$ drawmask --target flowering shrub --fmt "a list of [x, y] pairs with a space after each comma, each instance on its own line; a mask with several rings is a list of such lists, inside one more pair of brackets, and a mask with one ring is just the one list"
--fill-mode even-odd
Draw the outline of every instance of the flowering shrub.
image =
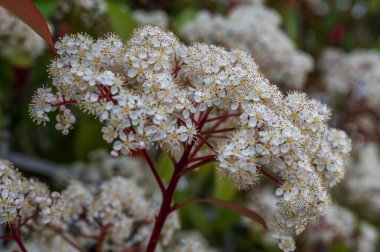
[[[113, 145], [112, 156], [139, 152], [145, 157], [162, 191], [163, 199], [147, 250], [152, 251], [155, 247], [166, 219], [175, 208], [170, 206], [179, 179], [185, 174], [209, 162], [218, 161], [221, 172], [231, 178], [237, 188], [249, 188], [259, 180], [259, 174], [263, 174], [280, 186], [276, 193], [280, 197], [274, 227], [281, 241], [280, 247], [287, 252], [295, 248], [281, 245], [304, 230], [306, 223], [323, 215], [330, 200], [324, 182], [332, 186], [342, 179], [345, 169], [344, 160], [350, 149], [350, 142], [345, 133], [328, 127], [329, 109], [318, 101], [310, 99], [304, 94], [295, 92], [284, 95], [258, 72], [256, 64], [248, 54], [240, 50], [226, 51], [219, 47], [197, 44], [187, 47], [179, 42], [173, 34], [152, 26], [146, 26], [137, 30], [126, 45], [115, 34], [95, 40], [83, 34], [67, 36], [56, 43], [58, 57], [52, 62], [49, 70], [55, 92], [49, 87], [39, 89], [33, 98], [29, 113], [37, 123], [45, 123], [50, 120], [47, 113], [57, 110], [56, 129], [67, 135], [76, 120], [68, 106], [77, 105], [80, 109], [93, 115], [103, 122], [103, 138]], [[147, 150], [153, 145], [171, 154], [175, 169], [169, 185], [165, 187]], [[282, 178], [276, 178], [268, 172], [269, 167]]]
[[[0, 2], [0, 188], [1, 251], [130, 251], [252, 251], [355, 251], [374, 252], [379, 249], [379, 189], [378, 182], [380, 130], [378, 104], [378, 15], [380, 6], [376, 1], [348, 0], [293, 0], [135, 1], [113, 0], [18, 0]], [[12, 164], [22, 170], [23, 176]]]

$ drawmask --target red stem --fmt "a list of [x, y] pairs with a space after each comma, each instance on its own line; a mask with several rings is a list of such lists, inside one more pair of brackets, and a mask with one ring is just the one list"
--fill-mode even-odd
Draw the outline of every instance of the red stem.
[[[195, 143], [195, 138], [190, 144], [186, 146], [184, 152], [181, 157], [179, 161], [175, 163], [174, 170], [172, 177], [166, 190], [163, 186], [163, 197], [159, 212], [158, 212], [147, 248], [146, 252], [154, 252], [155, 249], [160, 238], [160, 235], [164, 226], [166, 220], [172, 211], [172, 203], [175, 191], [177, 186], [180, 179], [185, 173], [186, 169], [189, 164], [191, 159], [197, 154], [194, 151], [191, 158], [190, 155]], [[157, 181], [161, 181], [159, 184], [162, 182], [158, 174], [156, 169], [153, 169], [154, 165], [153, 160], [145, 154], [148, 154], [143, 152], [146, 158]], [[199, 119], [197, 124], [199, 132], [206, 122], [210, 110], [208, 110]], [[189, 168], [192, 169], [205, 163], [215, 160], [215, 156], [210, 156], [205, 158]], [[208, 141], [198, 134], [199, 138], [213, 149], [211, 145], [206, 142]], [[180, 123], [183, 123], [182, 120], [179, 120]], [[197, 149], [200, 150], [200, 147]]]
[[[28, 252], [23, 243], [22, 238], [19, 231], [15, 229], [16, 228], [12, 225], [9, 225], [9, 228], [12, 234], [13, 238], [14, 242], [15, 241], [22, 252]], [[17, 227], [18, 230], [21, 227]]]
[[0, 240], [14, 240], [14, 237], [12, 236], [0, 236]]
[[256, 169], [259, 171], [275, 183], [280, 187], [284, 186], [282, 185], [284, 184], [269, 173], [264, 170], [261, 168], [257, 166], [256, 165]]
[[226, 128], [217, 130], [213, 130], [205, 131], [201, 132], [201, 134], [213, 134], [227, 132], [236, 130], [236, 128], [234, 127], [230, 128]]
[[198, 138], [206, 145], [214, 152], [215, 152], [214, 147], [206, 140], [208, 139], [206, 139], [199, 134], [198, 133]]
[[[193, 152], [190, 156], [190, 159], [192, 159], [198, 152], [202, 147], [204, 143], [205, 142], [202, 142], [198, 144], [195, 148]], [[219, 122], [218, 122], [210, 129], [212, 130], [216, 130], [219, 126], [226, 118], [222, 117], [220, 119], [219, 117]], [[211, 136], [205, 136], [204, 140], [208, 140]], [[209, 122], [209, 120], [205, 120], [205, 123]]]
[[78, 102], [74, 100], [70, 100], [68, 101], [64, 101], [57, 103], [51, 104], [51, 106], [56, 107], [65, 105], [70, 104], [75, 104]]
[[[197, 137], [202, 141], [192, 150], [196, 141], [194, 139], [190, 144], [186, 146], [183, 154], [179, 161], [172, 160], [174, 164], [174, 172], [167, 188], [165, 188], [155, 166], [153, 161], [145, 149], [142, 151], [160, 187], [163, 194], [163, 197], [159, 211], [156, 216], [154, 225], [147, 248], [146, 252], [154, 252], [158, 242], [166, 220], [173, 210], [172, 203], [176, 188], [181, 177], [188, 172], [210, 162], [215, 161], [215, 155], [211, 155], [203, 157], [194, 158], [203, 145], [204, 144], [214, 151], [213, 146], [206, 140], [211, 136], [209, 135], [205, 136], [205, 138], [200, 135], [202, 134], [197, 134]], [[237, 116], [238, 114], [220, 116], [211, 120], [207, 120], [208, 116], [212, 109], [208, 109], [205, 113], [201, 113], [196, 123], [193, 117], [192, 119], [197, 125], [199, 133], [205, 124], [210, 121], [219, 120], [212, 128], [211, 130], [215, 130], [225, 119], [231, 116]], [[198, 160], [200, 161], [189, 167], [187, 166], [191, 163]], [[180, 124], [184, 124], [183, 120], [179, 119], [178, 121]]]
[[223, 115], [212, 118], [206, 120], [207, 123], [210, 122], [222, 119], [226, 119], [230, 117], [239, 116], [242, 114], [238, 113], [234, 113], [236, 114], [231, 114]]
[[203, 156], [191, 159], [190, 161], [189, 159], [189, 163], [198, 161], [207, 159], [211, 158], [215, 158], [215, 155], [205, 155], [207, 156]]
[[202, 166], [211, 162], [215, 161], [216, 159], [215, 160], [215, 156], [214, 154], [211, 158], [211, 156], [206, 159], [203, 160], [183, 170], [180, 174], [180, 176], [182, 176], [193, 170]]
[[64, 240], [74, 248], [78, 251], [80, 252], [84, 252], [84, 250], [80, 247], [77, 244], [64, 234], [64, 232], [58, 227], [52, 225], [48, 225], [49, 228], [54, 232], [60, 236]]
[[107, 233], [107, 230], [108, 226], [104, 226], [103, 228], [102, 226], [98, 237], [97, 238], [98, 242], [96, 250], [98, 252], [103, 252], [103, 244], [104, 244]]
[[164, 195], [158, 215], [156, 216], [156, 220], [151, 235], [148, 246], [146, 252], [154, 252], [155, 249], [160, 238], [161, 233], [164, 225], [167, 218], [171, 212], [172, 208], [172, 202], [177, 185], [181, 177], [181, 173], [183, 169], [185, 169], [188, 164], [188, 160], [190, 152], [194, 144], [193, 140], [190, 145], [187, 146], [179, 161], [175, 166], [174, 172], [167, 188]]
[[164, 197], [165, 197], [167, 192], [166, 191], [165, 187], [161, 178], [155, 165], [153, 160], [150, 155], [147, 151], [146, 149], [142, 149], [141, 151], [151, 170], [157, 182]]

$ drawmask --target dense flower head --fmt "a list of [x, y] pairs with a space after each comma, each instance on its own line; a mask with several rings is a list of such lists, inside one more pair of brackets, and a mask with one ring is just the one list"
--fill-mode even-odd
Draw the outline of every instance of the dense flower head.
[[[353, 251], [357, 251], [374, 252], [378, 235], [378, 231], [368, 223], [356, 216], [348, 209], [336, 203], [332, 203], [328, 208], [327, 213], [316, 222], [309, 223], [304, 233], [297, 241], [297, 244], [301, 245], [301, 250], [309, 251], [314, 247], [331, 247], [334, 243], [343, 244]], [[248, 196], [248, 205], [250, 208], [263, 213], [266, 219], [273, 219], [278, 207], [275, 203], [277, 200], [273, 192], [274, 188], [267, 186], [255, 191], [250, 192]], [[270, 230], [270, 232], [265, 234], [264, 241], [270, 245], [280, 238], [280, 248], [285, 251], [293, 251], [296, 245], [294, 241], [291, 237], [283, 236], [276, 234], [271, 237], [269, 234], [274, 231]], [[244, 221], [252, 229], [259, 231], [258, 225], [250, 221]]]
[[62, 210], [66, 207], [60, 196], [57, 192], [53, 192], [50, 196], [50, 192], [45, 185], [33, 179], [27, 179], [22, 176], [18, 170], [14, 168], [10, 162], [5, 160], [0, 160], [0, 188], [1, 192], [0, 199], [1, 206], [0, 207], [0, 224], [12, 224], [16, 222], [23, 222], [29, 218], [36, 212], [41, 212], [37, 219], [44, 223], [54, 222], [63, 216]]
[[349, 53], [344, 53], [343, 51], [336, 49], [330, 48], [325, 50], [321, 58], [320, 67], [322, 71], [325, 84], [328, 91], [333, 95], [342, 94], [347, 94], [351, 91], [365, 102], [365, 104], [371, 108], [376, 108], [380, 103], [378, 96], [380, 89], [380, 74], [378, 70], [380, 66], [380, 54], [374, 50], [367, 50], [359, 49]]
[[[96, 236], [104, 228], [107, 232], [107, 247], [115, 249], [134, 247], [144, 247], [146, 242], [148, 241], [154, 218], [155, 204], [147, 198], [144, 191], [142, 190], [131, 180], [120, 177], [115, 177], [107, 181], [105, 181], [99, 186], [93, 185], [88, 186], [78, 181], [72, 181], [65, 191], [62, 192], [63, 197], [67, 200], [67, 210], [68, 220], [65, 224], [67, 228], [75, 226], [78, 234], [85, 234], [85, 237]], [[179, 228], [179, 224], [177, 215], [172, 215], [168, 221], [163, 232], [166, 242], [165, 244], [169, 243], [174, 231]], [[83, 241], [84, 245], [89, 242], [88, 239]]]
[[[44, 235], [49, 242], [43, 245], [39, 244], [38, 240], [34, 241], [30, 246], [49, 246], [54, 247], [64, 243], [66, 239], [74, 240], [79, 247], [87, 248], [95, 243], [99, 234], [103, 234], [105, 246], [109, 249], [114, 250], [133, 248], [143, 249], [148, 241], [154, 222], [154, 215], [158, 206], [154, 195], [150, 192], [146, 193], [144, 187], [139, 187], [133, 180], [116, 176], [104, 181], [99, 181], [88, 184], [75, 180], [71, 180], [67, 188], [60, 193], [50, 191], [47, 186], [33, 179], [26, 179], [21, 174], [9, 161], [0, 160], [0, 223], [23, 227], [24, 231], [33, 236]], [[161, 246], [168, 246], [176, 232], [180, 227], [179, 219], [177, 214], [171, 214], [164, 226]], [[55, 233], [67, 238], [62, 240], [51, 237]]]
[[[378, 182], [378, 179], [380, 175], [380, 160], [379, 156], [380, 150], [379, 145], [372, 142], [358, 148], [358, 156], [357, 160], [352, 160], [349, 164], [347, 174], [348, 179], [345, 181], [344, 186], [348, 193], [350, 194], [349, 201], [362, 207], [365, 205], [365, 213], [368, 215], [376, 214], [377, 215], [380, 210], [380, 186]], [[366, 198], [362, 196], [366, 194]]]
[[[256, 64], [249, 54], [239, 49], [227, 51], [219, 47], [196, 43], [186, 47], [171, 33], [152, 26], [144, 26], [136, 31], [126, 45], [114, 34], [95, 40], [83, 34], [64, 36], [56, 45], [58, 56], [51, 64], [50, 71], [55, 92], [47, 87], [37, 91], [30, 108], [31, 115], [39, 124], [49, 120], [47, 113], [57, 108], [57, 129], [67, 134], [75, 120], [68, 107], [73, 104], [95, 116], [104, 124], [102, 131], [104, 140], [113, 144], [113, 155], [125, 154], [155, 146], [175, 156], [183, 151], [184, 147], [198, 142], [207, 143], [202, 151], [213, 155], [220, 164], [220, 171], [230, 177], [238, 188], [247, 188], [256, 183], [260, 174], [265, 172], [262, 168], [271, 168], [281, 179], [272, 177], [280, 188], [277, 192], [280, 207], [277, 214], [278, 236], [287, 237], [301, 233], [308, 221], [315, 219], [326, 212], [326, 207], [330, 200], [324, 184], [335, 185], [344, 175], [344, 160], [350, 149], [350, 141], [344, 132], [328, 128], [329, 110], [325, 105], [302, 94], [295, 92], [284, 95], [259, 72]], [[328, 160], [322, 166], [320, 160]], [[200, 158], [195, 155], [191, 158]]]
[[301, 88], [306, 80], [307, 74], [313, 69], [313, 63], [310, 56], [296, 49], [292, 42], [280, 28], [280, 16], [275, 11], [268, 8], [260, 1], [243, 1], [242, 3], [230, 11], [227, 17], [205, 11], [199, 11], [194, 19], [186, 23], [181, 31], [182, 36], [189, 41], [204, 41], [210, 43], [217, 43], [229, 48], [243, 48], [250, 52], [259, 65], [262, 72], [273, 82], [277, 84], [284, 84], [288, 87], [293, 88]]
[[23, 53], [32, 58], [36, 58], [37, 56], [41, 55], [46, 47], [46, 44], [40, 36], [36, 33], [29, 27], [15, 16], [2, 7], [0, 7], [0, 33], [1, 45], [0, 49], [3, 56], [12, 57], [12, 55]]

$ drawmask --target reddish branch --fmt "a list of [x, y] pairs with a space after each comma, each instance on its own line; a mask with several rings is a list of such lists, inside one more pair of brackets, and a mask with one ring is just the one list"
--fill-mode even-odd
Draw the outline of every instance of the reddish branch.
[[201, 134], [209, 135], [212, 134], [221, 133], [228, 132], [236, 130], [236, 128], [234, 127], [230, 127], [232, 128], [226, 128], [217, 130], [213, 130], [205, 131], [201, 132]]
[[211, 156], [205, 159], [198, 162], [191, 166], [184, 169], [183, 170], [180, 174], [180, 176], [182, 176], [202, 166], [211, 162], [217, 161], [216, 160], [216, 156], [214, 155], [212, 156]]
[[68, 101], [64, 101], [56, 103], [51, 104], [51, 106], [56, 107], [65, 105], [70, 104], [75, 104], [78, 102], [74, 100], [70, 100]]
[[77, 245], [77, 244], [64, 234], [64, 232], [58, 227], [54, 226], [50, 224], [48, 226], [51, 230], [57, 234], [64, 240], [74, 248], [78, 251], [81, 252], [85, 252], [82, 248]]
[[233, 113], [235, 114], [231, 114], [223, 115], [212, 118], [206, 120], [207, 123], [214, 121], [220, 120], [222, 119], [226, 119], [230, 117], [240, 116], [242, 114], [238, 113]]
[[197, 136], [201, 141], [202, 143], [206, 145], [214, 152], [215, 152], [214, 148], [215, 149], [207, 140], [208, 139], [206, 139], [199, 134]]
[[[155, 249], [160, 238], [160, 235], [164, 225], [167, 218], [170, 214], [172, 210], [172, 203], [175, 191], [178, 183], [185, 170], [189, 164], [193, 157], [190, 157], [190, 154], [193, 148], [195, 143], [195, 138], [190, 144], [186, 145], [183, 153], [181, 157], [174, 167], [174, 172], [168, 186], [163, 194], [163, 198], [160, 209], [156, 217], [156, 219], [146, 252], [153, 252]], [[197, 122], [198, 130], [200, 131], [204, 125], [207, 119], [210, 109], [208, 111], [201, 115]], [[194, 165], [202, 165], [199, 163], [206, 163], [214, 160], [215, 158], [208, 157], [211, 159], [206, 158], [202, 160]], [[205, 139], [201, 138], [198, 133], [198, 137], [204, 141]], [[179, 123], [183, 123], [180, 119]]]
[[20, 232], [21, 227], [19, 226], [16, 227], [10, 224], [9, 223], [9, 228], [12, 234], [12, 237], [14, 241], [15, 241], [22, 252], [27, 252], [27, 250], [24, 245], [22, 240], [21, 231]]
[[108, 226], [102, 226], [98, 237], [97, 238], [98, 243], [97, 244], [96, 251], [99, 252], [103, 252], [103, 248], [105, 240], [107, 233]]
[[183, 154], [179, 161], [175, 166], [174, 172], [164, 195], [158, 215], [156, 216], [156, 220], [153, 229], [149, 242], [147, 249], [147, 252], [153, 252], [155, 249], [159, 240], [162, 229], [167, 218], [171, 212], [172, 200], [178, 183], [181, 177], [181, 173], [184, 168], [188, 165], [188, 161], [189, 155], [194, 143], [194, 140], [190, 145], [186, 146]]
[[284, 182], [282, 182], [277, 179], [272, 175], [264, 170], [258, 166], [256, 166], [256, 169], [259, 171], [275, 183], [280, 187], [282, 187], [283, 183]]
[[166, 193], [165, 187], [156, 167], [153, 160], [150, 155], [147, 151], [148, 150], [145, 149], [141, 150], [141, 154], [142, 153], [150, 168], [157, 182], [164, 197], [165, 197], [167, 192]]

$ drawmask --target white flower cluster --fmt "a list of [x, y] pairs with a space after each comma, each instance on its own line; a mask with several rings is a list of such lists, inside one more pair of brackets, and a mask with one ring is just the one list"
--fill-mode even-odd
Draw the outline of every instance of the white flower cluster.
[[183, 232], [177, 235], [176, 237], [178, 241], [176, 246], [174, 247], [173, 252], [214, 252], [218, 251], [214, 249], [209, 246], [207, 242], [201, 235], [202, 234], [193, 231], [191, 232]]
[[[353, 251], [357, 251], [374, 252], [376, 245], [378, 233], [370, 224], [357, 218], [351, 211], [335, 203], [329, 206], [326, 215], [322, 217], [319, 221], [310, 223], [307, 227], [304, 233], [297, 242], [305, 251], [312, 251], [314, 246], [321, 248], [322, 245], [327, 248], [331, 247], [336, 242], [343, 244]], [[267, 219], [272, 219], [276, 212], [276, 198], [273, 194], [273, 189], [269, 187], [264, 187], [249, 194], [248, 205], [250, 208], [263, 213]], [[296, 245], [294, 241], [289, 239], [281, 239], [281, 236], [275, 235], [271, 237], [267, 234], [264, 239], [269, 245], [275, 242], [273, 238], [277, 239], [280, 238], [280, 248], [285, 251], [293, 251]], [[257, 225], [252, 222], [245, 222], [251, 227], [258, 230]]]
[[184, 25], [181, 32], [182, 36], [189, 41], [204, 41], [210, 43], [217, 43], [229, 48], [241, 48], [250, 52], [259, 66], [264, 75], [276, 84], [284, 84], [290, 88], [302, 88], [305, 82], [308, 73], [312, 71], [313, 67], [313, 62], [310, 56], [296, 49], [292, 42], [280, 28], [280, 17], [276, 12], [268, 8], [260, 1], [255, 1], [251, 3], [242, 4], [231, 10], [227, 17], [217, 14], [212, 14], [206, 11], [200, 11], [195, 18]]
[[151, 11], [139, 10], [134, 10], [132, 14], [135, 20], [140, 24], [149, 24], [158, 26], [162, 28], [168, 28], [169, 24], [169, 18], [167, 14], [164, 11], [160, 10]]
[[[129, 156], [120, 156], [115, 158], [109, 155], [109, 152], [105, 150], [96, 150], [88, 154], [88, 162], [75, 162], [70, 164], [64, 169], [57, 170], [57, 176], [56, 178], [57, 182], [62, 181], [62, 177], [66, 177], [66, 181], [75, 180], [79, 180], [86, 183], [98, 183], [103, 180], [108, 180], [116, 176], [124, 177], [134, 181], [141, 187], [142, 187], [145, 193], [150, 195], [154, 193], [159, 194], [157, 190], [158, 188], [155, 183], [154, 178], [148, 173], [150, 172], [143, 160]], [[92, 171], [89, 173], [89, 168]]]
[[352, 212], [345, 208], [336, 204], [331, 204], [327, 213], [320, 221], [311, 224], [302, 240], [307, 243], [309, 242], [318, 241], [327, 247], [331, 247], [332, 243], [337, 240], [343, 243], [353, 251], [362, 252], [374, 252], [375, 250], [378, 234], [375, 228], [369, 224], [356, 218], [356, 217]]
[[359, 233], [357, 249], [355, 249], [359, 252], [371, 252], [376, 251], [377, 247], [376, 245], [378, 242], [379, 233], [378, 232], [374, 227], [366, 223], [362, 223], [360, 227], [359, 228]]
[[[79, 181], [72, 180], [67, 188], [60, 195], [57, 191], [50, 193], [46, 186], [32, 179], [28, 180], [22, 177], [20, 173], [14, 168], [10, 162], [0, 160], [0, 224], [27, 225], [31, 235], [47, 232], [43, 237], [49, 237], [52, 233], [56, 233], [71, 240], [78, 246], [84, 248], [88, 247], [99, 241], [99, 236], [103, 236], [103, 245], [108, 249], [117, 250], [131, 248], [144, 248], [149, 239], [154, 222], [154, 214], [158, 205], [153, 196], [148, 197], [144, 190], [138, 187], [133, 180], [117, 177], [96, 184], [86, 185]], [[171, 214], [164, 226], [162, 246], [167, 246], [175, 233], [180, 227], [179, 219], [177, 214]], [[63, 241], [54, 239], [49, 242], [42, 242], [46, 246], [57, 246]], [[37, 240], [33, 246], [38, 244]]]
[[28, 180], [21, 176], [20, 172], [8, 161], [4, 160], [0, 160], [0, 224], [7, 224], [22, 223], [27, 220], [37, 212], [39, 212], [38, 219], [45, 224], [57, 221], [62, 215], [65, 205], [58, 192], [50, 193], [46, 186], [33, 179]]
[[368, 215], [370, 209], [372, 213], [378, 213], [380, 210], [380, 184], [378, 183], [378, 179], [380, 175], [380, 150], [378, 145], [374, 143], [370, 143], [362, 148], [360, 148], [358, 160], [350, 162], [347, 173], [347, 180], [344, 184], [350, 195], [349, 199], [353, 203], [359, 204], [361, 206], [365, 205]]
[[105, 13], [105, 4], [104, 0], [58, 0], [59, 9], [56, 15], [58, 18], [62, 18], [65, 16], [69, 15], [74, 12], [78, 12], [82, 21], [83, 21], [86, 26], [91, 26], [102, 18]]
[[43, 53], [46, 47], [46, 44], [41, 37], [25, 24], [16, 17], [10, 13], [4, 8], [0, 7], [0, 33], [1, 47], [0, 45], [1, 54], [5, 56], [10, 57], [15, 54], [26, 53], [30, 58], [35, 58]]
[[266, 166], [273, 167], [273, 171], [280, 174], [285, 183], [277, 189], [276, 194], [282, 197], [277, 204], [279, 207], [276, 214], [277, 228], [277, 237], [281, 239], [280, 248], [291, 251], [293, 247], [289, 236], [302, 232], [307, 222], [316, 219], [326, 212], [326, 207], [330, 199], [324, 187], [324, 182], [329, 182], [331, 186], [340, 181], [345, 174], [345, 165], [344, 160], [351, 147], [350, 141], [344, 132], [333, 129], [328, 129], [325, 123], [328, 118], [328, 111], [326, 107], [314, 100], [308, 100], [304, 94], [291, 93], [286, 97], [274, 96], [275, 104], [255, 104], [246, 107], [240, 118], [242, 129], [234, 134], [231, 140], [222, 146], [218, 159], [224, 173], [228, 174], [234, 182], [243, 187], [250, 185], [258, 180], [260, 166]]
[[[80, 234], [86, 234], [85, 237], [98, 234], [101, 230], [99, 223], [103, 227], [108, 226], [106, 247], [115, 250], [123, 248], [138, 248], [143, 249], [148, 241], [154, 222], [154, 215], [157, 211], [159, 206], [160, 196], [154, 182], [149, 180], [145, 171], [144, 163], [130, 157], [122, 157], [113, 158], [104, 151], [98, 151], [91, 154], [89, 163], [77, 162], [69, 167], [68, 172], [78, 175], [85, 171], [87, 175], [90, 168], [92, 178], [83, 177], [84, 181], [88, 181], [92, 184], [89, 187], [82, 182], [73, 180], [67, 189], [62, 193], [68, 202], [68, 218], [67, 227], [71, 227], [75, 226]], [[171, 241], [174, 234], [180, 227], [179, 219], [177, 214], [173, 213], [169, 217], [164, 227], [163, 234], [163, 238], [161, 246], [167, 246]], [[82, 242], [83, 246], [89, 241], [85, 238]], [[127, 178], [115, 176], [117, 174], [122, 175]]]
[[349, 251], [366, 252], [373, 252], [375, 251], [378, 235], [377, 230], [372, 226], [364, 221], [362, 221], [355, 216], [352, 212], [345, 208], [336, 204], [331, 204], [327, 213], [321, 220], [310, 225], [302, 238], [303, 243], [311, 245], [317, 243], [322, 244], [326, 247], [331, 247], [332, 244], [337, 241], [344, 244], [347, 248], [352, 249]]
[[335, 185], [342, 180], [345, 173], [346, 166], [345, 161], [347, 155], [351, 150], [351, 145], [349, 140], [345, 132], [334, 129], [329, 129], [326, 136], [326, 141], [322, 143], [319, 151], [314, 162], [318, 171], [322, 173], [325, 181], [331, 186]]
[[372, 108], [376, 108], [380, 103], [379, 95], [380, 89], [380, 73], [378, 70], [380, 66], [380, 53], [374, 50], [357, 50], [350, 53], [345, 53], [337, 49], [326, 49], [321, 57], [320, 67], [322, 71], [325, 84], [328, 91], [333, 94], [337, 94], [341, 93], [346, 94], [352, 91], [359, 97], [363, 98], [366, 105]]
[[[27, 239], [24, 243], [25, 247], [26, 247], [28, 252], [54, 251], [61, 252], [71, 252], [75, 251], [71, 245], [60, 236], [55, 233], [49, 229], [44, 228], [40, 230]], [[19, 248], [17, 244], [13, 242], [14, 243], [7, 244], [7, 246], [0, 246], [0, 248], [4, 249], [8, 249], [3, 251], [19, 251]]]
[[[308, 220], [313, 220], [325, 213], [329, 198], [322, 178], [328, 178], [331, 185], [342, 179], [344, 172], [344, 158], [350, 149], [350, 142], [345, 133], [327, 127], [329, 112], [327, 107], [301, 93], [290, 93], [285, 96], [258, 72], [256, 64], [248, 54], [241, 50], [227, 51], [219, 47], [197, 44], [187, 47], [179, 42], [173, 34], [152, 26], [146, 26], [137, 30], [126, 45], [113, 35], [95, 41], [84, 35], [66, 36], [56, 44], [58, 56], [51, 65], [50, 70], [54, 85], [58, 92], [54, 94], [47, 88], [37, 91], [30, 108], [31, 116], [39, 123], [48, 121], [46, 109], [49, 105], [58, 108], [58, 117], [68, 118], [67, 104], [77, 104], [81, 109], [94, 115], [105, 124], [102, 130], [104, 139], [113, 144], [113, 154], [125, 154], [154, 145], [175, 154], [181, 152], [184, 146], [209, 137], [202, 129], [203, 124], [209, 130], [221, 125], [207, 122], [208, 116], [216, 118], [236, 114], [232, 133], [223, 135], [230, 140], [214, 141], [216, 147], [209, 145], [220, 164], [220, 169], [231, 178], [238, 188], [247, 188], [256, 182], [260, 171], [259, 166], [271, 167], [285, 181], [277, 193], [282, 196], [277, 217], [279, 234], [286, 236], [301, 233]], [[61, 120], [57, 123], [66, 122], [64, 129], [70, 129], [72, 120]], [[328, 161], [325, 166], [318, 166], [320, 158]]]
[[[106, 242], [105, 244], [108, 249], [119, 250], [133, 247], [143, 249], [149, 238], [154, 219], [155, 207], [146, 197], [145, 193], [131, 180], [125, 179], [121, 177], [115, 177], [110, 180], [104, 182], [100, 185], [86, 186], [81, 182], [77, 181], [71, 182], [67, 189], [62, 193], [67, 201], [67, 210], [68, 220], [65, 224], [67, 228], [71, 227], [75, 227], [77, 237], [96, 237], [102, 230], [106, 230]], [[177, 215], [171, 215], [165, 227], [163, 232], [165, 244], [169, 242], [175, 230], [179, 229], [179, 224]], [[83, 238], [82, 241], [79, 239], [76, 240], [84, 246], [90, 242], [87, 238]]]

